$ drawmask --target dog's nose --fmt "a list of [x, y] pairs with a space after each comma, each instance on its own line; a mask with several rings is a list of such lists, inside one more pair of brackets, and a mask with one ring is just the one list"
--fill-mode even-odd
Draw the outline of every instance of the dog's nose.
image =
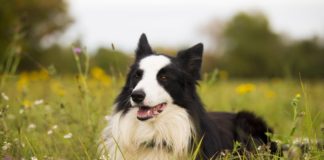
[[133, 91], [131, 95], [132, 100], [136, 103], [140, 103], [144, 100], [145, 96], [145, 94], [143, 90], [136, 90], [138, 91]]

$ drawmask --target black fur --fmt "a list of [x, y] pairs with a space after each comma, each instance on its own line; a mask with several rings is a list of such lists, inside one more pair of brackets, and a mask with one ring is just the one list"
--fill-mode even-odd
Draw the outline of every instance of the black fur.
[[[203, 139], [200, 152], [201, 154], [201, 158], [206, 159], [217, 156], [221, 151], [233, 149], [235, 140], [236, 141], [240, 142], [244, 150], [253, 151], [257, 145], [272, 143], [272, 153], [276, 151], [276, 145], [270, 141], [265, 132], [273, 132], [262, 119], [249, 112], [230, 113], [220, 112], [207, 112], [204, 107], [196, 91], [196, 86], [197, 82], [200, 78], [200, 69], [202, 61], [203, 45], [200, 43], [190, 48], [179, 52], [176, 57], [169, 57], [172, 63], [159, 71], [157, 78], [159, 82], [171, 96], [173, 99], [175, 104], [186, 109], [195, 125], [196, 132], [198, 136], [192, 146], [194, 149], [196, 143], [202, 138]], [[138, 62], [144, 57], [155, 54], [150, 47], [145, 34], [142, 34], [136, 52], [136, 56], [134, 64], [131, 67], [126, 79], [126, 83], [116, 100], [117, 108], [116, 106], [117, 111], [123, 111], [125, 114], [131, 106], [129, 100], [133, 89], [139, 81], [141, 77]], [[167, 80], [158, 78], [163, 75], [167, 77]]]

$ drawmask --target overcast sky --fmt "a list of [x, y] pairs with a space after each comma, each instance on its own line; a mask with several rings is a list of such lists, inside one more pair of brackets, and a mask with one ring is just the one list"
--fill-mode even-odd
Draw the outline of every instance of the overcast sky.
[[152, 46], [161, 46], [172, 47], [189, 46], [199, 42], [205, 43], [207, 48], [211, 48], [211, 44], [208, 40], [208, 37], [201, 32], [202, 28], [214, 19], [227, 20], [240, 11], [261, 11], [268, 17], [272, 27], [276, 32], [285, 34], [295, 38], [302, 38], [317, 35], [324, 37], [324, 0], [228, 0], [224, 1], [212, 0], [164, 0], [162, 1], [150, 0], [68, 0], [70, 14], [74, 17], [75, 22], [67, 31], [62, 38], [61, 42], [67, 44], [79, 37], [87, 47], [92, 50], [100, 46], [110, 47], [112, 42], [119, 49], [126, 51], [132, 51], [136, 48], [137, 41], [141, 33], [145, 32]]

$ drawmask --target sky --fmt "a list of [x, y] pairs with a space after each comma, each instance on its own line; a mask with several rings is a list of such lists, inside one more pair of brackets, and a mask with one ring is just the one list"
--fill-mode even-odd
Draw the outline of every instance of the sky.
[[154, 47], [170, 47], [175, 48], [188, 47], [200, 42], [204, 43], [207, 49], [213, 48], [213, 44], [207, 35], [202, 30], [212, 21], [216, 19], [222, 21], [228, 20], [240, 11], [260, 11], [267, 16], [274, 31], [296, 39], [310, 37], [316, 35], [324, 37], [324, 0], [228, 0], [224, 1], [210, 0], [162, 0], [164, 1], [151, 0], [67, 0], [69, 7], [69, 13], [75, 20], [74, 24], [69, 27], [60, 40], [61, 44], [69, 44], [76, 39], [80, 38], [85, 46], [91, 51], [101, 46], [108, 47], [113, 43], [116, 48], [127, 52], [131, 52], [135, 50], [139, 37], [142, 33], [146, 33], [150, 43]]

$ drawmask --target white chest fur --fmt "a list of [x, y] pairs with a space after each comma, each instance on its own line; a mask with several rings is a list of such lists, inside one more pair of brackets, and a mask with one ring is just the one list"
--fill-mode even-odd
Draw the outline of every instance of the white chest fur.
[[193, 126], [188, 114], [185, 109], [175, 105], [168, 105], [166, 109], [160, 114], [152, 119], [145, 121], [139, 121], [136, 116], [138, 108], [131, 108], [126, 114], [122, 115], [122, 111], [113, 114], [108, 125], [103, 132], [104, 147], [112, 159], [123, 159], [130, 160], [128, 159], [141, 160], [156, 160], [179, 159], [187, 159], [190, 151], [190, 143], [195, 134]]

